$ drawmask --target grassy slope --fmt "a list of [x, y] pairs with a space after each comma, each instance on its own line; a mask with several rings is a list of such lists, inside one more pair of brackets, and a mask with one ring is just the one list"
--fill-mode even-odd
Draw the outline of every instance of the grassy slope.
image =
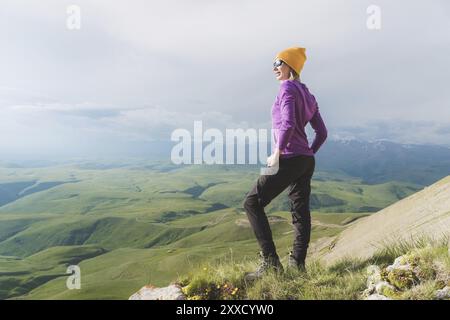
[[0, 298], [5, 298], [24, 294], [56, 278], [67, 279], [66, 271], [67, 265], [76, 264], [83, 260], [103, 254], [106, 252], [103, 248], [96, 246], [70, 246], [68, 247], [55, 247], [44, 250], [36, 254], [23, 259], [19, 259], [11, 257], [0, 257]]
[[[173, 281], [176, 277], [196, 268], [202, 263], [217, 261], [232, 253], [237, 261], [256, 256], [258, 249], [252, 231], [248, 225], [239, 225], [234, 221], [243, 219], [241, 215], [229, 209], [225, 209], [215, 213], [194, 216], [172, 222], [171, 227], [182, 225], [189, 227], [194, 225], [207, 227], [204, 230], [181, 239], [168, 245], [146, 249], [128, 248], [120, 248], [84, 261], [79, 264], [82, 274], [82, 290], [67, 290], [65, 286], [66, 277], [57, 278], [38, 287], [24, 298], [30, 298], [99, 299], [97, 298], [122, 299], [127, 298], [132, 292], [140, 288], [143, 283], [150, 283], [161, 286]], [[292, 229], [287, 220], [273, 224], [273, 228], [277, 246], [281, 256], [285, 255], [291, 246], [292, 234], [287, 233]], [[328, 235], [333, 235], [341, 231], [340, 227], [331, 227], [313, 226], [313, 240]], [[340, 222], [348, 216], [322, 214], [324, 223], [335, 222]], [[288, 217], [291, 213], [279, 212], [277, 216]], [[18, 262], [28, 261], [30, 257]]]
[[[37, 286], [29, 297], [50, 298], [127, 298], [129, 294], [149, 281], [157, 285], [164, 285], [176, 275], [194, 267], [193, 262], [219, 258], [229, 253], [231, 249], [237, 259], [255, 255], [257, 248], [253, 234], [240, 207], [245, 194], [257, 178], [257, 171], [250, 172], [245, 168], [190, 166], [179, 169], [164, 165], [133, 168], [100, 169], [88, 165], [82, 168], [75, 166], [64, 166], [37, 168], [0, 168], [0, 181], [6, 182], [21, 181], [79, 181], [60, 185], [29, 195], [0, 207], [0, 255], [19, 258], [0, 258], [0, 280], [3, 297], [20, 295]], [[338, 224], [353, 219], [361, 214], [327, 214], [322, 211], [357, 211], [364, 206], [385, 206], [397, 200], [392, 194], [392, 188], [398, 188], [406, 194], [416, 187], [401, 183], [392, 183], [371, 186], [361, 185], [360, 181], [342, 175], [330, 176], [330, 181], [322, 181], [318, 172], [318, 180], [313, 182], [313, 193], [328, 193], [347, 202], [342, 206], [322, 208], [313, 215], [324, 224]], [[52, 280], [55, 274], [61, 275], [67, 264], [48, 258], [48, 265], [31, 258], [54, 246], [67, 246], [83, 252], [81, 248], [92, 246], [109, 251], [81, 262], [83, 289], [70, 291], [65, 288], [65, 276]], [[273, 225], [278, 247], [282, 255], [288, 251], [292, 240], [289, 212], [278, 212], [287, 206], [286, 199], [276, 199], [268, 211], [285, 219]], [[336, 234], [343, 229], [338, 226], [314, 225], [313, 230], [313, 240]], [[217, 202], [236, 207], [211, 212]], [[8, 272], [24, 271], [13, 279]], [[77, 252], [69, 250], [66, 255], [77, 257]], [[36, 281], [33, 276], [41, 276]]]
[[237, 262], [231, 257], [225, 260], [196, 269], [188, 275], [180, 277], [178, 281], [182, 286], [189, 299], [292, 299], [296, 300], [309, 299], [315, 300], [320, 299], [356, 300], [365, 298], [364, 291], [366, 287], [368, 266], [376, 265], [384, 271], [386, 266], [393, 263], [396, 258], [405, 254], [410, 263], [414, 261], [420, 271], [420, 279], [416, 279], [412, 286], [406, 285], [405, 279], [400, 273], [392, 279], [390, 274], [388, 282], [395, 279], [395, 290], [386, 292], [391, 299], [435, 299], [436, 291], [450, 284], [450, 260], [448, 243], [431, 242], [426, 242], [409, 243], [385, 248], [366, 260], [357, 260], [347, 259], [340, 261], [329, 267], [325, 267], [318, 261], [310, 261], [307, 266], [308, 274], [300, 273], [295, 270], [287, 270], [282, 276], [271, 273], [265, 277], [255, 282], [246, 282], [243, 278], [244, 272], [255, 269], [255, 262], [251, 261]]
[[[132, 213], [156, 215], [166, 212], [182, 211], [187, 209], [205, 212], [215, 203], [237, 208], [241, 207], [245, 196], [258, 177], [258, 170], [249, 171], [235, 170], [224, 167], [211, 167], [189, 166], [166, 173], [153, 170], [132, 170], [124, 168], [98, 171], [94, 170], [82, 170], [70, 167], [57, 169], [54, 173], [49, 168], [32, 169], [14, 169], [14, 176], [18, 179], [33, 178], [45, 181], [75, 179], [80, 181], [54, 187], [44, 191], [29, 195], [0, 207], [0, 212], [5, 214], [30, 213], [79, 214]], [[378, 185], [365, 185], [358, 179], [348, 177], [344, 180], [340, 174], [337, 178], [325, 181], [314, 180], [312, 185], [313, 193], [317, 198], [312, 205], [312, 209], [324, 212], [364, 212], [366, 208], [382, 208], [420, 189], [420, 186], [401, 182], [391, 182]], [[268, 207], [268, 211], [288, 210], [286, 192]], [[209, 186], [198, 197], [182, 192], [196, 186]], [[11, 178], [3, 168], [0, 172], [0, 179]], [[341, 200], [345, 204], [333, 205], [333, 199]]]

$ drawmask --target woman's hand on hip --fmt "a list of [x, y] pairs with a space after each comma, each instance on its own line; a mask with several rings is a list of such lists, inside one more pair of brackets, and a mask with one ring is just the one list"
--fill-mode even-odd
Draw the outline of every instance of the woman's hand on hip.
[[267, 158], [267, 166], [271, 167], [274, 166], [278, 165], [279, 161], [280, 154], [280, 150], [278, 149], [276, 149], [272, 155]]

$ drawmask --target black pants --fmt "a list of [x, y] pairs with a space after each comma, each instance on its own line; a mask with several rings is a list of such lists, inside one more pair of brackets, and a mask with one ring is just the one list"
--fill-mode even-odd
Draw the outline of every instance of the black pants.
[[284, 159], [280, 159], [278, 172], [273, 175], [261, 175], [252, 189], [246, 196], [244, 203], [244, 208], [262, 251], [265, 256], [270, 256], [277, 257], [276, 250], [268, 220], [266, 215], [264, 209], [271, 201], [289, 186], [289, 197], [294, 229], [293, 256], [300, 263], [304, 263], [310, 239], [311, 227], [311, 218], [309, 205], [309, 201], [311, 189], [311, 180], [315, 167], [315, 160], [314, 156], [299, 155], [292, 158]]

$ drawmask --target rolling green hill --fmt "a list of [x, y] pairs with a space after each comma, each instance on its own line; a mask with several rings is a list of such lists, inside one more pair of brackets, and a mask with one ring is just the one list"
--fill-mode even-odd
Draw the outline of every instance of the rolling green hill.
[[[205, 261], [214, 261], [231, 253], [236, 260], [255, 256], [258, 250], [254, 236], [242, 208], [244, 197], [258, 177], [258, 168], [250, 169], [244, 166], [177, 166], [161, 163], [98, 166], [94, 163], [76, 163], [48, 167], [26, 168], [16, 167], [0, 168], [0, 197], [4, 203], [0, 208], [0, 298], [14, 298], [125, 299], [145, 283], [163, 285]], [[376, 185], [366, 185], [359, 179], [340, 173], [316, 172], [313, 182], [312, 208], [313, 212], [313, 241], [336, 235], [354, 220], [386, 206], [420, 189], [419, 185], [393, 181]], [[292, 233], [288, 201], [285, 192], [267, 207], [280, 254], [288, 253], [291, 245]], [[68, 290], [64, 284], [67, 278], [66, 269], [69, 264], [79, 264], [82, 275], [82, 290]]]
[[[203, 263], [217, 261], [231, 255], [237, 261], [245, 260], [249, 257], [255, 257], [258, 250], [252, 231], [247, 223], [243, 223], [245, 216], [229, 210], [223, 210], [218, 212], [190, 217], [174, 222], [173, 225], [200, 225], [204, 230], [183, 238], [168, 245], [158, 246], [146, 249], [138, 248], [121, 248], [109, 251], [97, 256], [88, 258], [79, 263], [82, 277], [82, 285], [81, 290], [68, 290], [65, 284], [67, 277], [63, 276], [54, 276], [53, 269], [49, 270], [50, 281], [38, 286], [22, 297], [28, 299], [100, 299], [125, 299], [145, 283], [163, 286], [179, 276], [196, 269]], [[344, 229], [339, 223], [343, 222], [350, 217], [358, 217], [360, 214], [345, 214], [341, 215], [325, 214], [318, 214], [318, 219], [314, 218], [313, 235], [313, 241], [325, 236], [335, 235]], [[290, 248], [292, 236], [288, 218], [291, 213], [278, 211], [276, 220], [272, 222], [276, 243], [282, 256], [286, 255]], [[12, 270], [23, 264], [30, 266], [30, 259], [41, 256], [39, 254], [15, 261], [16, 265], [9, 265]], [[59, 264], [60, 259], [53, 259], [52, 264], [57, 265], [58, 274], [64, 273], [66, 266]], [[74, 248], [68, 253], [79, 254], [76, 247], [57, 247], [59, 248]], [[331, 223], [336, 221], [336, 225], [323, 226], [319, 223]], [[5, 262], [0, 262], [1, 267]], [[19, 280], [23, 277], [18, 275]], [[53, 253], [49, 251], [46, 255]]]

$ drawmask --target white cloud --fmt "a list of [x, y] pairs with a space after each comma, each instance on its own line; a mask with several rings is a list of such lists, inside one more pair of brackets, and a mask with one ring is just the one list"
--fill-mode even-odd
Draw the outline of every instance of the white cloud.
[[427, 121], [412, 121], [397, 119], [389, 119], [391, 120], [371, 121], [367, 122], [361, 125], [347, 126], [333, 128], [332, 138], [339, 139], [355, 139], [372, 141], [375, 140], [388, 140], [408, 144], [429, 144], [444, 145], [450, 147], [450, 121], [443, 122]]
[[[185, 1], [133, 1], [77, 0], [82, 12], [82, 26], [80, 31], [67, 31], [66, 26], [66, 6], [74, 3], [64, 0], [46, 0], [45, 4], [22, 0], [5, 0], [0, 13], [0, 37], [2, 44], [0, 55], [0, 133], [0, 147], [12, 146], [23, 148], [44, 144], [58, 148], [114, 139], [153, 139], [166, 137], [172, 127], [191, 127], [194, 120], [202, 119], [212, 127], [268, 127], [270, 123], [270, 109], [278, 88], [271, 73], [271, 60], [277, 51], [291, 45], [307, 46], [309, 59], [305, 67], [303, 78], [319, 101], [321, 112], [332, 134], [351, 134], [367, 138], [385, 136], [398, 141], [410, 140], [444, 144], [449, 137], [445, 134], [450, 116], [450, 91], [446, 89], [450, 81], [450, 6], [447, 1], [418, 2], [378, 0], [382, 12], [382, 30], [369, 32], [366, 27], [366, 8], [373, 2], [356, 0], [342, 1], [323, 0], [315, 1], [283, 0], [275, 2], [264, 0], [230, 1], [195, 0]], [[404, 123], [399, 130], [393, 130], [399, 120]], [[390, 123], [387, 130], [377, 123]], [[346, 130], [356, 126], [361, 130]]]
[[76, 105], [52, 104], [28, 104], [4, 106], [0, 109], [0, 144], [3, 150], [18, 153], [22, 150], [30, 154], [47, 150], [54, 152], [60, 150], [64, 153], [68, 147], [72, 154], [79, 150], [87, 150], [114, 149], [118, 152], [126, 148], [129, 143], [142, 143], [161, 140], [169, 140], [173, 130], [181, 128], [193, 131], [194, 121], [203, 121], [204, 131], [208, 128], [218, 128], [223, 131], [227, 128], [249, 128], [248, 123], [236, 121], [229, 115], [216, 111], [197, 113], [171, 111], [158, 106], [146, 106], [138, 108], [121, 108], [117, 106], [103, 106], [87, 103]]

